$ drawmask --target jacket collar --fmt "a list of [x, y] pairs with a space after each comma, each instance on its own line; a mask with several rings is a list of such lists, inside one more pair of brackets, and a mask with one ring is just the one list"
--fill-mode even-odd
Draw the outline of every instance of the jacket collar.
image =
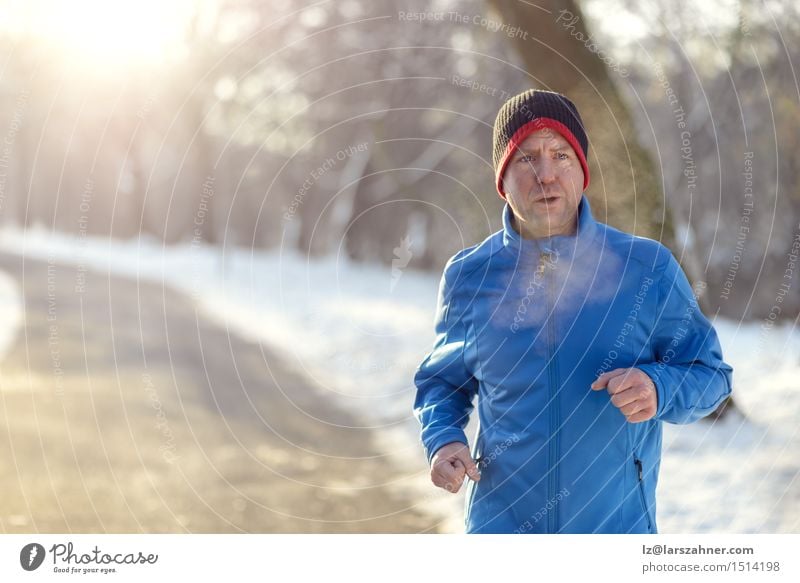
[[586, 195], [582, 194], [578, 207], [578, 223], [577, 232], [572, 235], [557, 235], [535, 239], [525, 239], [515, 230], [511, 223], [512, 212], [509, 203], [505, 203], [502, 214], [503, 228], [503, 245], [508, 249], [516, 254], [551, 252], [573, 256], [578, 250], [590, 245], [598, 229], [598, 225], [592, 214], [590, 205]]

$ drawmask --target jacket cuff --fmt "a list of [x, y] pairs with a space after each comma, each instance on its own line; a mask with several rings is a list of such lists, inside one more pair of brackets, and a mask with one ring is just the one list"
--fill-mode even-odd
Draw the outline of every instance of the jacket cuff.
[[453, 442], [461, 442], [468, 446], [468, 441], [463, 430], [455, 428], [449, 428], [439, 433], [429, 441], [425, 445], [428, 464], [430, 467], [432, 459], [437, 451], [443, 446]]
[[659, 420], [664, 411], [669, 400], [668, 391], [658, 371], [665, 365], [658, 363], [653, 363], [651, 364], [638, 365], [635, 367], [646, 373], [650, 378], [655, 386], [657, 398], [657, 409], [654, 418]]

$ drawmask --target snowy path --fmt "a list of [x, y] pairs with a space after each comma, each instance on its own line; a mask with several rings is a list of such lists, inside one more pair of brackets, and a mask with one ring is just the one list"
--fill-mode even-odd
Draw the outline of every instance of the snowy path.
[[0, 532], [435, 532], [441, 529], [435, 517], [424, 511], [390, 458], [382, 454], [373, 431], [363, 428], [359, 419], [291, 370], [269, 348], [243, 339], [203, 315], [191, 298], [157, 284], [75, 267], [71, 262], [51, 257], [43, 261], [0, 253], [0, 270], [12, 277], [25, 313], [21, 328], [9, 344], [0, 365], [0, 493]]

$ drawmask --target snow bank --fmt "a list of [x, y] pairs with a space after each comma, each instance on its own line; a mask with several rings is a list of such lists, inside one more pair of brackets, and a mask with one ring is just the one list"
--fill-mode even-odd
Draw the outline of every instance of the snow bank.
[[8, 352], [12, 346], [18, 335], [22, 321], [22, 298], [20, 290], [15, 279], [4, 272], [0, 271], [0, 320], [4, 324], [0, 328], [0, 364], [6, 357]]

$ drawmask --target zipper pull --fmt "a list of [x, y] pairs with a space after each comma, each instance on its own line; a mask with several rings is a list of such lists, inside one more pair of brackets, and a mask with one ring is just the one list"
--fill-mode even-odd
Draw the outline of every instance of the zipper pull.
[[638, 459], [634, 459], [634, 461], [637, 467], [638, 473], [638, 481], [642, 481], [643, 476], [642, 465], [641, 461]]
[[536, 268], [536, 274], [543, 275], [546, 269], [555, 265], [555, 261], [552, 256], [556, 255], [551, 251], [543, 251], [539, 253], [539, 264]]
[[540, 253], [540, 260], [552, 268], [556, 264], [558, 260], [558, 256], [557, 252], [549, 248], [547, 248]]
[[541, 252], [539, 258], [539, 262], [535, 273], [539, 276], [543, 276], [547, 266], [547, 260], [549, 256], [547, 252]]

